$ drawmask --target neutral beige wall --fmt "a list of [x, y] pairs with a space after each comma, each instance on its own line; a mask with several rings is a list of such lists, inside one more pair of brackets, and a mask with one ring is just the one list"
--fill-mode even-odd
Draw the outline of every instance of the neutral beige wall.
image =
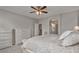
[[78, 21], [78, 15], [77, 11], [73, 11], [75, 12], [70, 12], [62, 14], [57, 15], [50, 17], [47, 19], [39, 20], [39, 23], [41, 23], [43, 28], [43, 35], [45, 31], [46, 32], [49, 34], [49, 21], [53, 18], [54, 18], [58, 19], [59, 23], [58, 27], [59, 25], [58, 32], [59, 34], [63, 33], [63, 32], [68, 30], [72, 30], [75, 25], [77, 25]]
[[78, 16], [77, 12], [69, 12], [71, 13], [62, 14], [62, 19], [60, 20], [62, 20], [61, 24], [62, 22], [61, 27], [61, 33], [63, 33], [65, 31], [69, 30], [73, 30], [73, 27], [77, 25], [78, 21]]
[[[21, 42], [21, 40], [27, 38], [31, 36], [33, 31], [33, 25], [35, 21], [33, 19], [23, 16], [19, 15], [9, 12], [2, 10], [0, 10], [0, 30], [8, 30], [13, 29], [17, 30], [17, 32], [16, 39], [17, 43]], [[21, 34], [22, 36], [19, 36], [19, 34]], [[23, 34], [27, 35], [25, 36], [23, 36]], [[19, 33], [19, 29], [21, 32]], [[24, 32], [25, 29], [25, 34]], [[21, 37], [21, 38], [20, 39], [20, 37]]]

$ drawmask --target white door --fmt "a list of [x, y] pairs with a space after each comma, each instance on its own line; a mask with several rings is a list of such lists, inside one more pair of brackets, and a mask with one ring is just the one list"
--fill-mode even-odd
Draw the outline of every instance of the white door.
[[35, 32], [34, 30], [35, 34], [34, 34], [36, 37], [39, 33], [39, 27], [38, 29], [39, 24], [35, 24]]

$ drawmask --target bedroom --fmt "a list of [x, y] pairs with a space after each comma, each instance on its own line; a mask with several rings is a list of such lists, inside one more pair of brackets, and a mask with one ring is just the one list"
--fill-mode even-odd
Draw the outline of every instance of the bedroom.
[[[77, 43], [79, 43], [79, 41], [76, 37], [78, 37], [78, 32], [79, 28], [78, 30], [79, 20], [79, 7], [77, 6], [47, 6], [47, 8], [46, 8], [48, 13], [46, 14], [37, 15], [36, 13], [28, 13], [30, 12], [34, 9], [31, 8], [31, 6], [0, 6], [0, 32], [1, 30], [0, 35], [1, 39], [0, 40], [0, 52], [3, 53], [24, 53], [22, 52], [27, 53], [27, 52], [40, 53], [46, 53], [44, 52], [49, 53], [49, 52], [51, 53], [55, 52], [56, 53], [70, 52], [70, 53], [74, 52], [78, 53], [79, 51], [78, 44], [76, 46], [76, 42]], [[59, 39], [61, 35], [64, 34], [65, 31], [67, 35], [71, 33], [72, 33], [72, 34], [67, 37], [72, 39], [71, 35], [73, 34], [75, 37], [74, 39], [77, 40], [72, 43], [73, 40], [70, 41], [66, 38], [69, 42], [68, 42], [64, 40], [61, 40], [66, 43], [70, 43], [73, 44], [74, 42], [74, 46], [70, 46], [66, 47], [64, 46], [62, 47], [61, 45], [59, 40], [56, 43], [55, 41], [57, 40], [53, 40], [53, 38], [55, 39]], [[53, 25], [56, 25], [55, 28], [50, 25], [53, 24], [54, 21], [57, 23]], [[75, 28], [75, 29], [74, 33], [71, 32], [74, 30], [74, 26]], [[59, 46], [57, 45], [58, 43], [59, 45]], [[59, 47], [60, 45], [61, 47]], [[62, 50], [63, 48], [63, 52]], [[67, 31], [69, 32], [66, 32]], [[35, 40], [36, 39], [38, 40]], [[26, 50], [28, 51], [25, 51]]]

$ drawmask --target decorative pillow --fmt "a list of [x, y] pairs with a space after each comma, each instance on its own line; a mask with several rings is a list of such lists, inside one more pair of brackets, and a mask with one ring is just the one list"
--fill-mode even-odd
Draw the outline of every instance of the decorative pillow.
[[73, 32], [74, 31], [65, 31], [64, 33], [60, 35], [59, 40], [61, 40], [68, 36], [69, 34]]
[[72, 33], [68, 36], [62, 41], [62, 46], [69, 46], [74, 45], [78, 43], [79, 43], [79, 33], [74, 32]]

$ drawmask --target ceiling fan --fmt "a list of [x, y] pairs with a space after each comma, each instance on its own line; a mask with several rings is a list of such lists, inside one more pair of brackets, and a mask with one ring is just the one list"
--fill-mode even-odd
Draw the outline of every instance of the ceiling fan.
[[30, 7], [34, 10], [33, 11], [29, 13], [37, 13], [35, 14], [40, 15], [44, 13], [47, 14], [48, 13], [47, 10], [47, 6], [34, 6], [36, 7], [32, 6]]

